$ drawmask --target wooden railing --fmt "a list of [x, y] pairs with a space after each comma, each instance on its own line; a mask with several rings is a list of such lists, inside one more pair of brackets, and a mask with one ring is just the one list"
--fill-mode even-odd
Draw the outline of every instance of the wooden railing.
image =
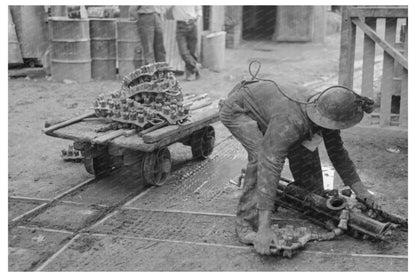
[[[380, 46], [383, 51], [383, 63], [381, 85], [380, 112], [380, 126], [387, 126], [391, 125], [392, 112], [391, 114], [392, 98], [393, 92], [395, 87], [394, 82], [401, 81], [401, 86], [399, 94], [400, 98], [399, 126], [407, 128], [408, 124], [408, 27], [408, 11], [407, 7], [388, 6], [342, 6], [342, 13], [341, 36], [341, 44], [339, 66], [339, 84], [352, 88], [354, 79], [354, 64], [356, 48], [356, 27], [360, 28], [364, 33], [363, 53], [362, 75], [361, 94], [365, 96], [373, 97], [375, 54], [376, 45]], [[406, 18], [401, 42], [396, 42], [397, 18]], [[378, 18], [385, 18], [385, 33], [384, 38], [380, 37], [376, 32], [376, 24]]]

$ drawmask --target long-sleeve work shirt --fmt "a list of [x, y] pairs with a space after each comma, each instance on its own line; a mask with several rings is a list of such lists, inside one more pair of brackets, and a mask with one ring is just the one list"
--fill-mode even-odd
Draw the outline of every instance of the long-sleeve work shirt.
[[[274, 202], [276, 194], [276, 186], [279, 181], [284, 162], [290, 148], [294, 145], [302, 142], [311, 139], [314, 133], [320, 132], [322, 136], [329, 158], [345, 184], [349, 186], [360, 180], [353, 163], [350, 159], [348, 153], [344, 147], [339, 130], [331, 130], [318, 127], [311, 122], [306, 114], [305, 104], [301, 104], [291, 101], [276, 90], [276, 88], [271, 82], [260, 82], [245, 85], [239, 92], [230, 94], [228, 101], [234, 101], [240, 104], [251, 118], [257, 121], [264, 135], [258, 146], [258, 171], [257, 175], [258, 201], [258, 209], [263, 209], [272, 210], [274, 206]], [[278, 85], [291, 97], [302, 102], [306, 102], [310, 95], [304, 88], [290, 85]]]

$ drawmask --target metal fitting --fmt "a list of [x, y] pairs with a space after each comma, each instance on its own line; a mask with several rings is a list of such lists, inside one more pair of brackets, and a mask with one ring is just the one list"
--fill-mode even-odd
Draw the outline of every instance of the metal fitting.
[[339, 225], [338, 223], [338, 228], [342, 229], [343, 230], [347, 230], [348, 228], [349, 212], [347, 209], [343, 209], [345, 210], [342, 210], [339, 219], [340, 217]]
[[144, 120], [145, 118], [143, 114], [138, 114], [137, 117], [139, 123], [144, 123]]

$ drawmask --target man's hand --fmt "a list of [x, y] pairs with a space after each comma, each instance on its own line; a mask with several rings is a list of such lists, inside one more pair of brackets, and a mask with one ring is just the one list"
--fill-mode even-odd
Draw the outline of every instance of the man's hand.
[[363, 182], [358, 182], [351, 185], [351, 188], [354, 192], [358, 201], [364, 203], [368, 208], [376, 210], [380, 210], [381, 206], [377, 203], [373, 195], [366, 189], [362, 183]]
[[271, 246], [273, 242], [277, 250], [278, 246], [278, 240], [277, 236], [270, 227], [264, 227], [266, 228], [259, 229], [253, 242], [255, 250], [260, 254], [265, 255], [270, 255], [271, 253]]
[[271, 228], [271, 211], [267, 210], [259, 210], [259, 226], [258, 231], [255, 237], [253, 242], [255, 250], [260, 254], [265, 255], [271, 255], [271, 243], [273, 242], [277, 249], [278, 243], [278, 239], [276, 235]]

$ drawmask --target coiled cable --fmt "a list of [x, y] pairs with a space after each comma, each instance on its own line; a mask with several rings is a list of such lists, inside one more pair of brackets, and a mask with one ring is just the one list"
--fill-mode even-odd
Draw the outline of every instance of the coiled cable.
[[[307, 105], [311, 104], [315, 104], [324, 93], [333, 88], [341, 88], [345, 89], [349, 91], [355, 95], [361, 98], [361, 96], [359, 95], [351, 89], [347, 87], [340, 85], [334, 85], [329, 87], [322, 91], [312, 95], [310, 99], [317, 95], [318, 95], [318, 97], [312, 101], [308, 102], [300, 101], [295, 99], [291, 97], [274, 81], [270, 79], [265, 79], [257, 77], [257, 76], [260, 71], [262, 65], [260, 64], [262, 63], [257, 60], [255, 60], [250, 62], [249, 67], [249, 73], [252, 79], [250, 80], [254, 81], [256, 80], [260, 81], [264, 81], [273, 83], [279, 92], [285, 97], [291, 101], [301, 104]], [[258, 63], [258, 67], [255, 73], [253, 75], [252, 66], [254, 63]]]

